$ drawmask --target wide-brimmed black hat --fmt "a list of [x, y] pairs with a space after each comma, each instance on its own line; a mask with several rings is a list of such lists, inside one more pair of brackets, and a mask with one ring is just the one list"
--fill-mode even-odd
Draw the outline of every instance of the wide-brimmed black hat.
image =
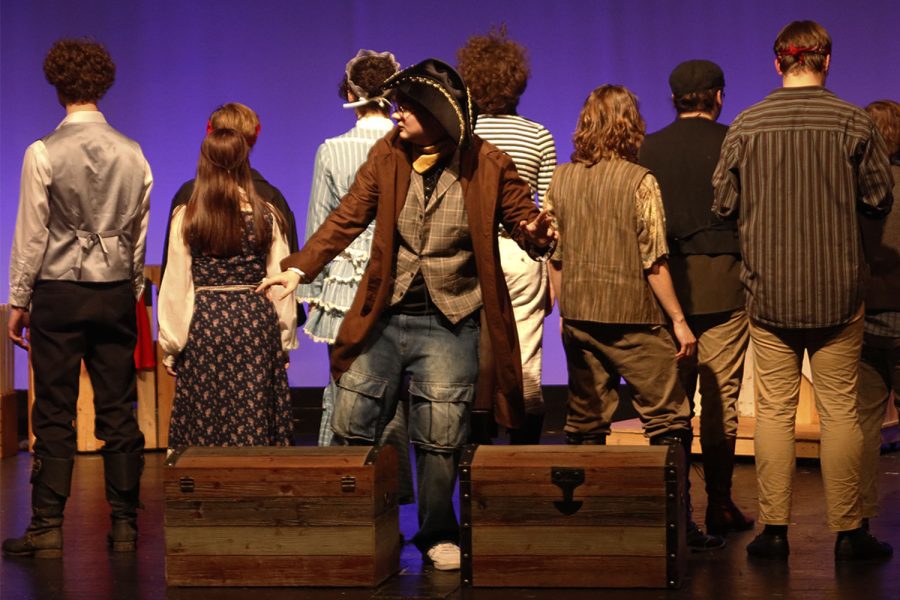
[[715, 63], [708, 60], [696, 59], [683, 62], [676, 66], [671, 73], [669, 79], [670, 87], [674, 96], [682, 96], [690, 93], [704, 91], [712, 89], [724, 89], [725, 81], [722, 69]]
[[439, 60], [430, 58], [405, 69], [387, 79], [383, 85], [384, 90], [396, 90], [425, 108], [442, 126], [453, 140], [460, 145], [466, 145], [471, 140], [473, 127], [472, 120], [472, 107], [470, 94], [461, 76], [449, 65]]

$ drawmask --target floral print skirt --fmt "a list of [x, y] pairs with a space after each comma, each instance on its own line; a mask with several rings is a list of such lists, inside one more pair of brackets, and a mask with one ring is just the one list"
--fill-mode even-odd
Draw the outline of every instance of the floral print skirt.
[[211, 291], [197, 291], [187, 344], [176, 362], [176, 389], [169, 434], [169, 447], [198, 446], [263, 446], [290, 445], [292, 438], [291, 403], [277, 317], [273, 306], [267, 298], [250, 291]]

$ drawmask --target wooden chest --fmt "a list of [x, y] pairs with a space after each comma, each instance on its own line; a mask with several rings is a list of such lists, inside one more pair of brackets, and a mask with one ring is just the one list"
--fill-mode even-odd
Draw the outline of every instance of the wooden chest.
[[189, 448], [171, 455], [164, 470], [166, 573], [168, 586], [375, 586], [399, 570], [400, 541], [397, 493], [397, 455], [392, 447]]
[[679, 587], [686, 566], [684, 485], [682, 479], [684, 459], [681, 449], [669, 446], [470, 446], [465, 449], [460, 466], [461, 544], [462, 556], [461, 578], [463, 587]]

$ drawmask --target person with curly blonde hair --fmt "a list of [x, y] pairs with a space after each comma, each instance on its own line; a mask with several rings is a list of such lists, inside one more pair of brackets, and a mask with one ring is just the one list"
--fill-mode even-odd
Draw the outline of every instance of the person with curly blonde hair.
[[110, 126], [96, 105], [115, 80], [115, 66], [103, 45], [90, 40], [57, 40], [45, 58], [44, 71], [67, 115], [55, 130], [27, 148], [23, 163], [21, 192], [11, 257], [9, 338], [26, 349], [31, 343], [35, 399], [31, 422], [35, 436], [32, 476], [32, 518], [23, 536], [3, 541], [3, 555], [42, 558], [62, 557], [62, 515], [70, 492], [76, 442], [74, 426], [79, 376], [83, 360], [93, 385], [97, 437], [102, 440], [106, 495], [112, 509], [112, 529], [107, 540], [112, 551], [134, 551], [137, 538], [137, 512], [144, 443], [132, 409], [137, 400], [134, 353], [137, 337], [135, 302], [144, 292], [143, 272], [152, 174], [139, 145]]
[[[565, 431], [567, 444], [604, 445], [618, 401], [618, 383], [623, 376], [634, 391], [633, 402], [651, 444], [679, 444], [689, 457], [692, 439], [689, 402], [678, 379], [677, 361], [694, 355], [696, 342], [677, 299], [668, 269], [665, 221], [659, 185], [651, 172], [635, 162], [645, 127], [634, 95], [623, 86], [601, 85], [589, 95], [580, 114], [574, 138], [572, 161], [556, 167], [546, 199], [546, 207], [559, 234], [558, 245], [551, 259], [551, 282], [558, 298], [569, 379], [568, 410]], [[665, 329], [667, 315], [679, 348]]]
[[[553, 135], [541, 124], [518, 115], [517, 109], [521, 95], [525, 91], [530, 73], [525, 48], [508, 38], [505, 26], [480, 36], [471, 36], [457, 54], [458, 68], [470, 90], [478, 114], [474, 130], [476, 134], [495, 145], [511, 157], [519, 174], [528, 184], [540, 207], [548, 188], [557, 160]], [[509, 430], [510, 442], [514, 444], [536, 444], [540, 442], [545, 410], [541, 386], [543, 321], [552, 306], [545, 263], [532, 261], [527, 254], [501, 229], [498, 239], [502, 267], [512, 302], [521, 351], [526, 411], [526, 419], [523, 428]]]

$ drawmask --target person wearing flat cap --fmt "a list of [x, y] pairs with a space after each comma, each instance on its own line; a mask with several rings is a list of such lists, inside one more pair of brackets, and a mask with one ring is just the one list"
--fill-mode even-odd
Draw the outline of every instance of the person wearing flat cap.
[[738, 419], [737, 406], [749, 336], [743, 287], [740, 280], [741, 257], [736, 222], [720, 220], [712, 214], [713, 190], [711, 180], [728, 127], [716, 122], [721, 112], [725, 82], [722, 68], [708, 60], [689, 60], [676, 65], [669, 78], [673, 104], [677, 114], [675, 122], [646, 137], [638, 159], [656, 175], [662, 194], [665, 211], [670, 268], [676, 293], [699, 345], [696, 356], [679, 363], [679, 377], [693, 408], [693, 398], [699, 382], [701, 413], [701, 444], [708, 501], [705, 522], [709, 535], [703, 535], [692, 521], [688, 531], [688, 545], [695, 549], [721, 547], [724, 542], [719, 536], [752, 528], [753, 524], [731, 500], [731, 487]]
[[459, 453], [468, 436], [469, 416], [479, 375], [495, 377], [501, 392], [495, 400], [494, 413], [499, 425], [515, 428], [525, 422], [521, 364], [512, 307], [501, 267], [496, 232], [500, 225], [536, 260], [550, 258], [557, 236], [547, 215], [535, 207], [530, 190], [506, 154], [473, 134], [471, 99], [462, 78], [450, 65], [429, 58], [390, 77], [382, 87], [393, 94], [396, 128], [375, 144], [347, 194], [300, 251], [282, 261], [283, 274], [265, 279], [259, 290], [282, 284], [290, 294], [301, 281], [308, 282], [374, 220], [375, 226], [369, 263], [330, 352], [332, 375], [337, 385], [332, 426], [337, 444], [377, 444], [395, 412], [404, 376], [409, 376], [409, 433], [417, 454], [419, 530], [412, 541], [437, 570], [459, 569], [459, 527], [452, 504]]

